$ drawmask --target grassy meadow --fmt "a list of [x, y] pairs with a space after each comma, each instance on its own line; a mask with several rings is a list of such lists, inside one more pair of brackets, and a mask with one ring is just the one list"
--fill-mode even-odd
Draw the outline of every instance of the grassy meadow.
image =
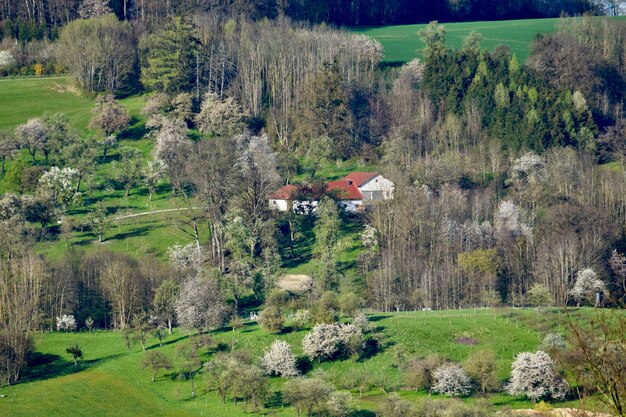
[[[191, 399], [191, 383], [176, 378], [176, 348], [194, 335], [176, 330], [160, 348], [156, 339], [148, 340], [148, 349], [159, 349], [174, 361], [174, 369], [160, 372], [155, 383], [150, 383], [150, 372], [141, 366], [145, 355], [139, 345], [133, 345], [130, 351], [126, 348], [121, 333], [112, 331], [65, 333], [54, 332], [36, 335], [36, 354], [23, 381], [17, 385], [0, 389], [0, 414], [15, 417], [60, 415], [91, 416], [109, 415], [111, 404], [115, 404], [117, 416], [230, 416], [259, 415], [229, 401], [224, 405], [215, 392], [207, 390], [206, 376], [202, 372], [195, 378], [198, 395]], [[348, 359], [316, 364], [311, 372], [319, 372], [337, 387], [351, 392], [360, 416], [371, 416], [384, 396], [383, 390], [399, 390], [403, 398], [416, 403], [430, 396], [426, 391], [403, 391], [403, 374], [394, 364], [394, 347], [401, 346], [412, 357], [421, 357], [438, 352], [453, 361], [463, 361], [472, 351], [490, 349], [496, 354], [499, 378], [504, 382], [510, 373], [510, 364], [518, 351], [535, 350], [546, 333], [552, 331], [567, 332], [566, 317], [560, 310], [511, 310], [479, 309], [396, 313], [371, 315], [370, 319], [382, 337], [382, 351], [372, 357], [357, 361]], [[212, 337], [229, 349], [248, 352], [256, 359], [277, 338], [290, 342], [297, 356], [302, 353], [300, 342], [307, 330], [293, 331], [278, 335], [269, 334], [255, 323], [247, 322], [243, 328], [236, 331], [225, 329], [212, 332]], [[533, 408], [529, 401], [500, 394], [494, 394], [484, 399], [467, 397], [466, 402], [487, 401], [496, 409]], [[276, 393], [267, 404], [266, 415], [296, 416], [294, 410], [282, 404], [279, 393], [284, 380], [272, 377], [270, 389]], [[86, 357], [75, 367], [65, 349], [75, 342], [81, 347]], [[574, 318], [594, 314], [590, 308], [571, 311]], [[203, 362], [210, 361], [214, 355], [213, 351], [201, 350]], [[374, 383], [360, 388], [358, 382], [364, 374]], [[469, 345], [455, 341], [461, 337], [475, 339], [477, 344]], [[576, 406], [575, 401], [552, 404], [557, 407]], [[433, 394], [433, 398], [444, 398]]]
[[[483, 35], [482, 48], [492, 50], [501, 45], [507, 45], [522, 63], [526, 60], [530, 52], [531, 43], [537, 34], [546, 34], [556, 30], [562, 19], [528, 19], [526, 20], [492, 21], [480, 22], [445, 23], [446, 35], [448, 45], [455, 48], [461, 48], [464, 39], [472, 32], [478, 32]], [[425, 46], [417, 34], [427, 25], [420, 24], [416, 25], [404, 25], [380, 27], [372, 27], [352, 28], [353, 32], [373, 37], [383, 44], [385, 55], [384, 60], [388, 62], [406, 62], [418, 57], [422, 58], [422, 51]]]

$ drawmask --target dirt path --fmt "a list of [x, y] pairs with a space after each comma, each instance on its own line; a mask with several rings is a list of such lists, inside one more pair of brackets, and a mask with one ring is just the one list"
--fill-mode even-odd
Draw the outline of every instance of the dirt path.
[[115, 216], [114, 220], [120, 220], [139, 217], [146, 216], [154, 214], [166, 213], [170, 212], [183, 211], [191, 210], [202, 209], [202, 207], [193, 207], [189, 208], [182, 208], [164, 209], [146, 212], [132, 214], [116, 217]]

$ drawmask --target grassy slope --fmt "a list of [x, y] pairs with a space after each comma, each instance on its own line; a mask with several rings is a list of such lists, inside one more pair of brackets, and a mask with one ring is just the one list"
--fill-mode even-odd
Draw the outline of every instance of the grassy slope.
[[[444, 24], [446, 31], [448, 45], [455, 48], [460, 48], [465, 37], [472, 31], [481, 33], [483, 37], [482, 47], [491, 50], [502, 44], [508, 45], [522, 63], [529, 55], [531, 41], [539, 33], [545, 34], [555, 31], [560, 19], [533, 19], [531, 20], [518, 20], [479, 22], [449, 23]], [[422, 56], [421, 52], [425, 45], [416, 34], [426, 26], [422, 25], [406, 25], [365, 28], [353, 28], [354, 32], [374, 37], [383, 44], [385, 52], [385, 61], [392, 62], [396, 61], [405, 62]]]
[[[190, 382], [176, 380], [174, 371], [161, 371], [156, 383], [150, 383], [150, 373], [141, 366], [144, 354], [137, 345], [130, 353], [125, 347], [120, 333], [113, 332], [77, 333], [50, 333], [37, 336], [37, 364], [26, 377], [26, 382], [0, 390], [7, 397], [0, 400], [0, 414], [15, 416], [58, 416], [62, 415], [93, 416], [110, 415], [112, 409], [118, 416], [239, 416], [247, 415], [241, 407], [222, 403], [213, 392], [206, 393], [203, 375], [197, 377], [199, 396], [194, 400], [190, 399]], [[460, 310], [456, 311], [414, 312], [380, 315], [371, 317], [380, 332], [384, 332], [386, 346], [401, 345], [415, 356], [424, 356], [431, 353], [443, 354], [456, 361], [464, 360], [471, 351], [482, 349], [493, 349], [497, 357], [499, 377], [503, 380], [508, 376], [511, 362], [515, 354], [520, 351], [536, 349], [544, 332], [564, 328], [563, 314], [554, 310], [541, 314], [531, 310]], [[386, 385], [398, 388], [401, 383], [401, 374], [393, 365], [392, 352], [388, 349], [371, 358], [356, 362], [349, 360], [324, 363], [315, 367], [324, 370], [332, 380], [339, 384], [348, 383], [360, 374], [374, 375], [387, 381]], [[306, 331], [294, 332], [278, 336], [270, 334], [249, 322], [245, 328], [236, 332], [226, 331], [213, 334], [216, 340], [249, 352], [258, 358], [276, 337], [291, 343], [296, 353], [301, 353], [300, 341]], [[382, 396], [381, 390], [371, 389], [362, 398], [353, 390], [356, 407], [365, 410], [375, 409]], [[530, 403], [522, 399], [497, 394], [490, 397], [489, 401], [499, 407], [528, 408]], [[149, 342], [150, 348], [157, 348], [173, 359], [177, 345], [188, 337], [184, 334], [174, 334], [167, 339], [163, 348], [158, 348], [155, 339]], [[74, 367], [64, 349], [71, 343], [78, 343], [83, 349], [86, 358], [80, 366]], [[480, 341], [476, 346], [460, 345], [453, 340], [460, 335], [474, 337]], [[424, 392], [403, 391], [401, 396], [416, 402], [429, 395]], [[295, 415], [289, 407], [282, 410], [278, 403], [272, 411], [280, 415]], [[279, 390], [283, 380], [274, 377], [272, 384], [274, 390]], [[589, 316], [592, 310], [578, 310], [577, 315]], [[209, 360], [211, 355], [203, 354], [203, 360]], [[562, 403], [557, 406], [569, 406], [573, 403]], [[477, 398], [468, 398], [467, 402], [475, 402]]]

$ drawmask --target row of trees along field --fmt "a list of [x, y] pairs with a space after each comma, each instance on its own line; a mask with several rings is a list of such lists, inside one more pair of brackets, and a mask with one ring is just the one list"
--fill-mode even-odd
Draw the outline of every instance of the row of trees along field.
[[253, 19], [272, 18], [287, 16], [297, 20], [313, 22], [324, 22], [348, 26], [423, 23], [433, 20], [450, 21], [512, 19], [546, 17], [557, 17], [564, 13], [570, 15], [593, 13], [617, 15], [620, 1], [614, 0], [590, 0], [578, 1], [568, 0], [548, 1], [544, 0], [520, 1], [466, 0], [410, 1], [406, 0], [386, 1], [329, 1], [293, 0], [277, 1], [269, 0], [257, 1], [245, 0], [231, 1], [209, 0], [174, 0], [165, 2], [154, 0], [55, 0], [37, 1], [5, 0], [0, 9], [0, 19], [4, 36], [26, 40], [55, 35], [57, 28], [75, 19], [94, 17], [113, 12], [121, 19], [138, 21], [143, 25], [154, 25], [173, 15], [186, 15], [199, 12], [223, 13], [231, 16], [244, 15]]
[[[625, 290], [624, 223], [626, 201], [624, 169], [625, 27], [619, 20], [571, 19], [554, 35], [537, 38], [527, 65], [521, 65], [505, 46], [491, 52], [481, 50], [479, 34], [472, 34], [459, 51], [445, 47], [445, 30], [435, 22], [420, 34], [427, 44], [424, 58], [395, 69], [380, 65], [382, 50], [377, 41], [317, 26], [294, 24], [285, 18], [261, 22], [197, 14], [193, 19], [173, 17], [147, 33], [113, 16], [76, 20], [63, 27], [54, 54], [88, 91], [118, 93], [144, 89], [150, 92], [143, 113], [154, 147], [149, 163], [135, 147], [120, 147], [117, 180], [104, 184], [94, 174], [130, 121], [124, 109], [109, 94], [98, 101], [91, 125], [102, 134], [98, 141], [72, 133], [63, 117], [46, 115], [3, 134], [3, 156], [14, 159], [18, 149], [28, 149], [32, 158], [11, 165], [0, 210], [2, 268], [0, 272], [0, 324], [15, 380], [29, 347], [29, 333], [38, 328], [53, 329], [56, 318], [69, 313], [98, 327], [123, 329], [151, 314], [191, 329], [221, 326], [245, 307], [268, 301], [268, 316], [281, 318], [286, 309], [309, 308], [321, 321], [352, 304], [384, 311], [411, 309], [509, 305], [591, 304], [597, 291], [622, 304]], [[179, 227], [189, 234], [192, 245], [170, 248], [168, 265], [111, 253], [77, 256], [71, 253], [56, 262], [34, 254], [37, 240], [58, 238], [57, 231], [87, 228], [101, 238], [111, 217], [100, 207], [93, 208], [87, 225], [72, 224], [68, 215], [59, 227], [47, 227], [100, 188], [117, 187], [127, 195], [138, 186], [154, 192], [155, 171], [160, 171], [185, 209], [177, 219]], [[267, 208], [268, 195], [298, 173], [308, 173], [312, 184], [320, 166], [350, 158], [377, 165], [396, 183], [396, 197], [356, 220], [342, 214], [333, 200], [323, 201], [316, 216], [277, 215]], [[301, 296], [272, 291], [281, 263], [294, 254], [287, 248], [312, 226], [319, 269]], [[366, 224], [351, 290], [335, 293], [345, 283], [338, 260], [341, 224], [362, 221]]]

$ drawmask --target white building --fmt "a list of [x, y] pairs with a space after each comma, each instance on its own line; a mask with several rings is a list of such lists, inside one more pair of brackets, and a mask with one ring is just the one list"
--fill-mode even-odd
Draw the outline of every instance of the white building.
[[[325, 194], [331, 194], [337, 198], [346, 211], [351, 212], [355, 212], [363, 210], [367, 205], [381, 201], [392, 199], [394, 190], [394, 183], [377, 173], [363, 172], [355, 172], [349, 174], [341, 180], [328, 182], [325, 188]], [[287, 185], [273, 193], [269, 201], [270, 207], [284, 212], [291, 210], [299, 212], [310, 210], [314, 210], [317, 205], [317, 200], [307, 201], [305, 202], [298, 198], [298, 187], [294, 185]]]

